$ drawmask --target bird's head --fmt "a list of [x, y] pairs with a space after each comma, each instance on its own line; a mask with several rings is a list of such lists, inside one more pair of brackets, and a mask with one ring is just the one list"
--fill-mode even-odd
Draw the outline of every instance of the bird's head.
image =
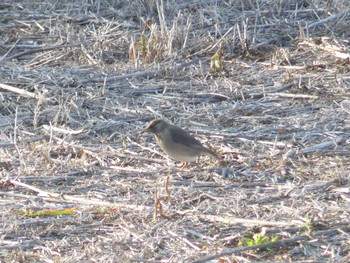
[[149, 132], [156, 134], [156, 135], [163, 131], [165, 128], [169, 126], [169, 125], [166, 121], [159, 119], [155, 119], [157, 120], [153, 120], [149, 125], [149, 126], [142, 130], [142, 133]]

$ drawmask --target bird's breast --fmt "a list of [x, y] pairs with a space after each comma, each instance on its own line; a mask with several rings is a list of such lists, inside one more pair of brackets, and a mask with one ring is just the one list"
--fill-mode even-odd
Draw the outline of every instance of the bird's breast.
[[197, 160], [195, 159], [203, 152], [195, 148], [194, 148], [180, 142], [175, 142], [168, 138], [168, 140], [160, 136], [156, 136], [156, 140], [161, 149], [170, 157], [175, 160], [183, 162], [189, 162]]

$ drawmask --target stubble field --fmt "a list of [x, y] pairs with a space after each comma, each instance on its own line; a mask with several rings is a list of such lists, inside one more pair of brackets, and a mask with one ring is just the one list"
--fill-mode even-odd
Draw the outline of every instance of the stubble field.
[[[350, 262], [350, 159], [350, 3], [345, 0], [323, 1], [88, 1], [6, 1], [0, 4], [0, 236], [0, 262]], [[163, 118], [189, 131], [204, 144], [222, 156], [222, 163], [204, 157], [185, 170], [162, 152], [151, 135], [139, 133], [154, 118]]]

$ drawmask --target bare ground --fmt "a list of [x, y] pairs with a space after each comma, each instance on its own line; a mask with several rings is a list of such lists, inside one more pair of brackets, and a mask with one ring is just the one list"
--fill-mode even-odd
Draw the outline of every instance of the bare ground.
[[[349, 162], [350, 124], [350, 3], [346, 0], [324, 1], [99, 1], [6, 1], [0, 4], [0, 164], [1, 187], [0, 262], [350, 262], [350, 213]], [[150, 135], [141, 135], [140, 131], [153, 118], [164, 118], [190, 131], [205, 144], [217, 151], [224, 158], [221, 163], [206, 158], [184, 170], [163, 154]], [[216, 61], [218, 68], [211, 67]]]

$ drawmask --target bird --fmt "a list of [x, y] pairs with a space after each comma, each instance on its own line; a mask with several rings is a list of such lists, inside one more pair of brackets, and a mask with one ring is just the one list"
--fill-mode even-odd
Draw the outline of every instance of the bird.
[[214, 158], [217, 160], [221, 160], [221, 158], [213, 151], [205, 147], [195, 138], [187, 132], [181, 128], [177, 126], [170, 124], [162, 119], [154, 119], [146, 128], [142, 130], [142, 133], [149, 132], [154, 134], [156, 141], [162, 150], [171, 158], [175, 160], [183, 163], [182, 168], [188, 167], [188, 163], [196, 160], [199, 156], [204, 155]]

